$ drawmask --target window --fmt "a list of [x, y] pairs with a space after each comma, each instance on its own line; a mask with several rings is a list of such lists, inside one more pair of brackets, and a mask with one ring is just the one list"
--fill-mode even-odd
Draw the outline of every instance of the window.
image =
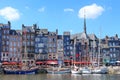
[[30, 41], [28, 41], [27, 44], [27, 46], [30, 46]]
[[16, 48], [14, 48], [14, 52], [16, 52]]
[[5, 54], [3, 52], [3, 57], [5, 57]]
[[53, 47], [56, 47], [56, 44], [54, 42]]
[[18, 42], [18, 46], [20, 46], [20, 42]]
[[72, 50], [72, 46], [70, 46], [70, 50]]
[[115, 42], [113, 42], [113, 46], [115, 46]]
[[35, 50], [36, 54], [38, 51], [36, 48]]
[[67, 52], [67, 55], [69, 55], [69, 52]]
[[114, 47], [113, 49], [114, 53], [116, 50]]
[[12, 48], [10, 48], [10, 52], [12, 52]]
[[44, 44], [40, 43], [42, 44], [38, 44], [38, 47], [44, 47]]
[[39, 53], [42, 53], [44, 51], [41, 49], [39, 49]]
[[112, 48], [110, 48], [110, 52], [112, 52]]
[[54, 54], [56, 51], [55, 47], [53, 50]]
[[6, 38], [4, 34], [3, 39], [5, 39]]
[[30, 35], [27, 35], [27, 39], [30, 39]]
[[31, 35], [31, 39], [34, 39], [34, 35]]
[[69, 49], [69, 46], [67, 46], [67, 49]]
[[4, 35], [6, 33], [5, 29], [4, 31]]
[[69, 42], [67, 42], [67, 45], [69, 45]]
[[14, 45], [16, 48], [16, 43], [14, 41]]
[[114, 52], [113, 56], [116, 57], [116, 54]]
[[67, 37], [67, 40], [69, 40], [69, 37]]
[[9, 30], [7, 30], [7, 34], [9, 34]]
[[6, 36], [7, 39], [9, 39], [9, 36]]
[[32, 40], [31, 43], [32, 47], [34, 44], [34, 42]]
[[41, 40], [38, 38], [36, 38], [35, 41], [38, 42]]
[[111, 53], [110, 55], [111, 59], [113, 56]]
[[52, 49], [49, 49], [49, 52], [52, 52]]

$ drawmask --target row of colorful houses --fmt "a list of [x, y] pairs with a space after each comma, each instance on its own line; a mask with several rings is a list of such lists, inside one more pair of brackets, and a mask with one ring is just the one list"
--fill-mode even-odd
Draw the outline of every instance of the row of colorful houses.
[[[15, 30], [11, 29], [11, 22], [10, 24], [9, 20], [7, 24], [0, 23], [0, 61], [3, 62], [21, 62], [23, 58], [32, 59], [38, 61], [42, 61], [51, 60], [55, 61], [55, 60], [59, 61], [60, 64], [64, 63], [62, 62], [71, 64], [74, 62], [81, 64], [86, 64], [88, 65], [94, 63], [102, 63], [100, 64], [107, 63], [115, 63], [116, 61], [120, 61], [120, 38], [118, 38], [118, 35], [111, 37], [106, 36], [105, 38], [101, 39], [97, 38], [95, 34], [87, 34], [86, 27], [86, 22], [84, 18], [84, 31], [81, 33], [72, 34], [68, 31], [62, 33], [64, 34], [59, 36], [57, 28], [55, 32], [48, 31], [48, 29], [41, 29], [36, 25], [38, 24], [34, 24], [31, 26], [24, 26], [26, 25], [22, 24], [22, 30]], [[26, 52], [27, 52], [27, 54], [23, 54]]]

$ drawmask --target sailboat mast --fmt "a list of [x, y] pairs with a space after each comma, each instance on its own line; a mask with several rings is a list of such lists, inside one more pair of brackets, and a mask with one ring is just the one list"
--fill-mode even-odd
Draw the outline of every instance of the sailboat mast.
[[98, 67], [100, 64], [100, 58], [101, 52], [100, 54], [101, 48], [101, 39], [100, 41], [101, 34], [101, 30], [99, 33], [99, 38], [98, 51]]

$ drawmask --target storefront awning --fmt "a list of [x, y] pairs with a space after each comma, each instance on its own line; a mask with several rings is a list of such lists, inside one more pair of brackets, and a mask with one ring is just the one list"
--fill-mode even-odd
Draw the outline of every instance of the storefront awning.
[[73, 64], [91, 64], [91, 62], [73, 62]]
[[9, 65], [9, 62], [2, 62], [2, 65]]
[[16, 62], [9, 62], [10, 65], [16, 65], [18, 63]]
[[41, 61], [37, 61], [36, 64], [43, 64], [43, 62]]
[[51, 61], [53, 60], [49, 61], [46, 61], [47, 64], [58, 64], [58, 61], [53, 61], [55, 60]]

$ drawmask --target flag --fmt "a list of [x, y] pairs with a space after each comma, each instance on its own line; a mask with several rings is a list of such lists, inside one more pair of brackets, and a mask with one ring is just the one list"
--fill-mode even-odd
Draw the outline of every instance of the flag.
[[26, 34], [27, 33], [25, 29], [23, 32], [23, 34]]
[[79, 54], [77, 52], [76, 57], [79, 57]]

